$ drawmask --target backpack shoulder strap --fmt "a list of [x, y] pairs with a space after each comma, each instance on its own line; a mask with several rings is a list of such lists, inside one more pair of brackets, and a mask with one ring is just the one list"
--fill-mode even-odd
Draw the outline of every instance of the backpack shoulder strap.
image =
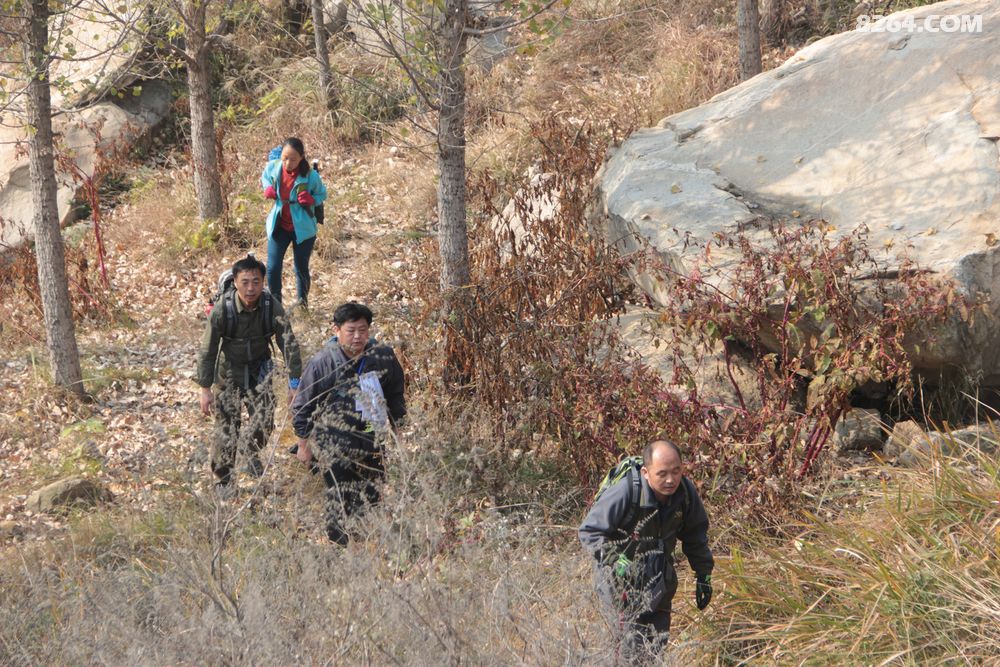
[[265, 290], [262, 295], [263, 335], [268, 338], [272, 337], [274, 332], [273, 317], [274, 319], [272, 298], [271, 294]]
[[638, 518], [639, 507], [641, 500], [641, 477], [638, 471], [633, 464], [628, 471], [628, 477], [630, 490], [629, 495], [629, 505], [623, 525], [628, 526], [630, 532], [634, 528], [634, 524]]
[[236, 331], [237, 317], [235, 301], [235, 292], [231, 290], [223, 294], [223, 307], [224, 305], [223, 320], [224, 324], [223, 329], [223, 334], [225, 338], [234, 338]]

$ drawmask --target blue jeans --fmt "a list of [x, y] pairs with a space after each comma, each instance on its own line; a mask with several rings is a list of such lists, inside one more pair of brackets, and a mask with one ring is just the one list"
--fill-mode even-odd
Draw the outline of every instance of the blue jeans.
[[300, 301], [306, 301], [311, 283], [309, 268], [309, 263], [316, 237], [314, 236], [300, 243], [295, 242], [294, 233], [286, 231], [276, 224], [272, 236], [268, 239], [267, 256], [267, 274], [266, 278], [269, 291], [277, 300], [281, 302], [282, 278], [282, 265], [288, 246], [292, 245], [298, 297]]

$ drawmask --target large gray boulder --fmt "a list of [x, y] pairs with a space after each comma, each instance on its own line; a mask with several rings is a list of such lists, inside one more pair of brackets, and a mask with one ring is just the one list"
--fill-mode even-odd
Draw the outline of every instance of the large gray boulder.
[[53, 19], [49, 32], [58, 39], [58, 53], [69, 57], [55, 59], [50, 67], [50, 80], [60, 82], [52, 91], [52, 105], [61, 109], [77, 108], [106, 96], [107, 92], [131, 85], [138, 77], [137, 62], [144, 57], [140, 35], [145, 28], [141, 24], [149, 5], [139, 0], [117, 0], [113, 4], [102, 0], [79, 0]]
[[[762, 215], [794, 221], [814, 217], [826, 219], [840, 235], [866, 224], [871, 244], [891, 272], [904, 251], [921, 266], [956, 281], [968, 294], [983, 293], [990, 298], [990, 315], [1000, 315], [1000, 259], [996, 238], [1000, 216], [1000, 166], [997, 143], [1000, 133], [1000, 6], [995, 0], [954, 0], [895, 14], [892, 21], [914, 20], [914, 32], [849, 32], [823, 39], [805, 48], [782, 65], [717, 96], [701, 106], [664, 119], [657, 127], [638, 131], [613, 152], [598, 177], [598, 212], [609, 215], [609, 239], [629, 251], [646, 238], [676, 270], [686, 271], [698, 250], [685, 246], [686, 236], [703, 241]], [[955, 365], [983, 372], [986, 383], [1000, 384], [1000, 327], [982, 317], [974, 329], [954, 321], [932, 349], [922, 345], [918, 365], [931, 370]], [[981, 32], [917, 32], [928, 15], [981, 16]], [[702, 272], [724, 286], [723, 267], [735, 257], [720, 250]], [[667, 298], [649, 276], [637, 275], [637, 281], [655, 301]]]
[[677, 363], [670, 341], [671, 337], [655, 311], [641, 308], [630, 308], [628, 312], [615, 317], [611, 322], [624, 344], [642, 359], [644, 364], [659, 374], [666, 384], [665, 389], [686, 400], [692, 388], [703, 405], [711, 406], [721, 411], [746, 409], [754, 412], [764, 407], [759, 384], [759, 374], [749, 361], [738, 355], [731, 354], [727, 364], [726, 355], [721, 344], [708, 351], [700, 351], [693, 348], [680, 350], [680, 361], [688, 372], [692, 387], [674, 383], [674, 373]]
[[[93, 177], [102, 151], [107, 151], [121, 142], [130, 143], [138, 141], [164, 120], [169, 112], [172, 99], [170, 87], [164, 82], [150, 81], [143, 84], [141, 94], [115, 102], [102, 102], [90, 105], [81, 110], [64, 113], [54, 119], [53, 126], [65, 154], [70, 156], [75, 169], [57, 169], [57, 199], [60, 221], [66, 223], [74, 217], [71, 205], [81, 185], [81, 177]], [[33, 205], [31, 198], [31, 184], [26, 143], [16, 144], [27, 140], [27, 131], [18, 119], [10, 114], [0, 117], [0, 214], [4, 223], [0, 228], [0, 244], [17, 245], [21, 240], [32, 236]]]
[[[80, 187], [80, 178], [93, 176], [101, 153], [122, 142], [133, 143], [145, 136], [167, 117], [172, 100], [170, 87], [162, 81], [138, 81], [145, 52], [136, 25], [147, 5], [136, 0], [122, 0], [112, 5], [94, 0], [84, 0], [54, 18], [50, 28], [59, 54], [66, 57], [54, 60], [50, 68], [53, 126], [57, 141], [57, 150], [70, 159], [57, 166], [59, 220], [65, 223], [72, 217], [71, 204]], [[26, 140], [28, 135], [22, 97], [0, 111], [0, 245], [16, 245], [33, 234], [32, 225], [33, 210]]]

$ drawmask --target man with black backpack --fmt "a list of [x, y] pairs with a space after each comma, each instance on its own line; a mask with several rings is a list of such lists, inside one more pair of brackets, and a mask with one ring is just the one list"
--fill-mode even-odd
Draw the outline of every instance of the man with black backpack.
[[696, 604], [700, 610], [706, 608], [712, 596], [711, 575], [714, 563], [707, 536], [709, 520], [694, 484], [684, 476], [680, 449], [666, 438], [657, 437], [645, 447], [641, 460], [635, 457], [624, 460], [610, 471], [599, 489], [592, 507], [578, 530], [579, 538], [586, 550], [595, 558], [598, 593], [607, 608], [616, 613], [621, 636], [622, 661], [634, 664], [657, 656], [666, 644], [670, 625], [672, 601], [678, 585], [672, 554], [677, 541], [681, 541], [683, 551], [696, 575]]
[[[221, 279], [221, 292], [210, 312], [199, 352], [197, 381], [201, 387], [201, 411], [207, 415], [216, 414], [216, 426], [211, 455], [211, 468], [218, 479], [217, 487], [222, 495], [230, 495], [237, 448], [246, 447], [249, 471], [257, 477], [263, 472], [258, 454], [273, 430], [274, 414], [272, 343], [275, 337], [287, 367], [292, 398], [298, 385], [302, 367], [299, 349], [281, 304], [264, 288], [265, 266], [251, 254], [233, 264], [231, 276]], [[249, 422], [246, 428], [241, 428], [241, 413], [245, 404]], [[219, 384], [219, 394], [213, 395], [213, 383]]]

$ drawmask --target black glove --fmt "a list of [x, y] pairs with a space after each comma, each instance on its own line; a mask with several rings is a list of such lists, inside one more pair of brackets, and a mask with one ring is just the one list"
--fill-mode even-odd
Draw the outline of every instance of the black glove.
[[712, 587], [710, 574], [696, 574], [696, 581], [695, 596], [697, 608], [702, 611], [708, 606], [711, 600], [713, 591]]

